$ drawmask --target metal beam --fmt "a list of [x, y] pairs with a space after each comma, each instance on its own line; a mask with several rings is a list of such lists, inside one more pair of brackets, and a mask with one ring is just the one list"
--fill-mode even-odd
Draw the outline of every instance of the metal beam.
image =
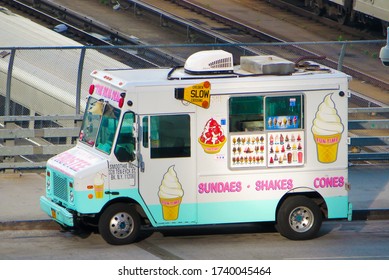
[[349, 130], [360, 129], [389, 129], [389, 119], [374, 119], [376, 120], [370, 119], [372, 120], [349, 120], [348, 123], [348, 128]]

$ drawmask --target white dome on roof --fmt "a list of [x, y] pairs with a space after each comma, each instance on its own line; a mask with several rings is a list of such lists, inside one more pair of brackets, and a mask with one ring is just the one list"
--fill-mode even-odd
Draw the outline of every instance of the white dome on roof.
[[221, 50], [209, 50], [207, 51], [202, 51], [195, 53], [188, 57], [184, 66], [185, 72], [192, 74], [219, 73], [233, 73], [233, 58], [231, 53]]

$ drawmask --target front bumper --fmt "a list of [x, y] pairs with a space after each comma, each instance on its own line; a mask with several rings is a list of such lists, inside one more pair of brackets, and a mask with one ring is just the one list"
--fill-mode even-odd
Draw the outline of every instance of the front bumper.
[[67, 210], [59, 205], [54, 203], [42, 195], [40, 198], [40, 206], [42, 210], [54, 220], [60, 224], [69, 227], [74, 227], [74, 218], [72, 213], [71, 213]]

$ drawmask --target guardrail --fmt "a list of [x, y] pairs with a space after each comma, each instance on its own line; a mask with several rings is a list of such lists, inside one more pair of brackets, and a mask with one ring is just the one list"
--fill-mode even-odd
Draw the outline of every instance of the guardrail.
[[[78, 137], [82, 119], [82, 115], [45, 116], [0, 116], [0, 124], [3, 123], [2, 128], [0, 128], [0, 139], [4, 142], [0, 144], [0, 170], [11, 169], [15, 171], [28, 170], [44, 169], [48, 158], [71, 148], [74, 146]], [[47, 123], [51, 123], [51, 127], [47, 127]], [[45, 127], [39, 124], [44, 122]]]
[[[350, 139], [349, 144], [351, 148], [349, 155], [349, 161], [372, 160], [389, 160], [389, 120], [386, 115], [389, 113], [389, 107], [370, 107], [368, 108], [349, 108], [349, 114], [356, 114], [368, 116], [371, 116], [371, 119], [357, 119], [348, 121], [348, 128]], [[376, 118], [379, 114], [384, 118]]]
[[[48, 158], [54, 155], [62, 152], [74, 146], [77, 140], [82, 119], [82, 115], [59, 115], [55, 116], [0, 116], [0, 122], [5, 124], [0, 130], [0, 138], [3, 142], [0, 146], [0, 170], [28, 171], [44, 169]], [[366, 131], [385, 132], [389, 131], [389, 119], [365, 119], [363, 120], [350, 120], [348, 124], [349, 128], [350, 143], [349, 161], [384, 160], [389, 160], [389, 136], [375, 133], [376, 136], [363, 136], [362, 131]], [[350, 108], [349, 113], [355, 113], [359, 114], [364, 113], [373, 114], [389, 112], [389, 108], [372, 107], [370, 108]], [[39, 122], [44, 122], [46, 127], [40, 127]], [[49, 121], [53, 126], [47, 127]], [[356, 130], [360, 136], [356, 136]]]

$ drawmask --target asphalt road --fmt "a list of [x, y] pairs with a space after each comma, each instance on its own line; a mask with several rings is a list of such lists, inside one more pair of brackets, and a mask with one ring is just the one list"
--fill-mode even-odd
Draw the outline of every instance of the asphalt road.
[[137, 243], [121, 246], [113, 246], [108, 244], [97, 234], [78, 236], [68, 232], [62, 232], [54, 230], [12, 231], [0, 231], [0, 259], [7, 260], [389, 260], [389, 221], [385, 220], [378, 221], [324, 222], [319, 238], [303, 241], [291, 241], [279, 235], [271, 225], [253, 225], [237, 226], [228, 228], [222, 227], [207, 229], [173, 231], [164, 233], [156, 232], [149, 237]]

